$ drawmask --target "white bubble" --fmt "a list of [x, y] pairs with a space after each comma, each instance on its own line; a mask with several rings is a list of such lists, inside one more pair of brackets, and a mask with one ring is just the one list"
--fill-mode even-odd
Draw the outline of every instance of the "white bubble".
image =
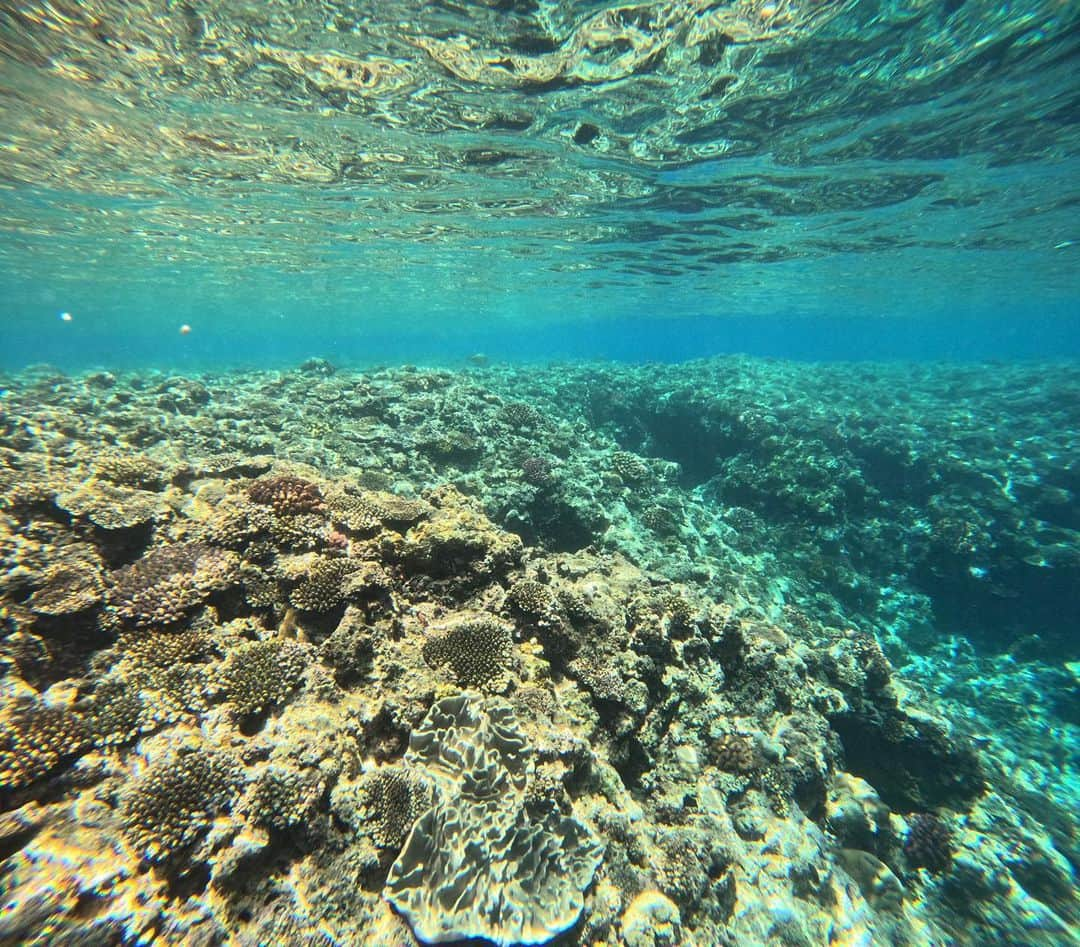
[[60, 320], [64, 322], [71, 322], [73, 318], [72, 313], [65, 311], [59, 315]]

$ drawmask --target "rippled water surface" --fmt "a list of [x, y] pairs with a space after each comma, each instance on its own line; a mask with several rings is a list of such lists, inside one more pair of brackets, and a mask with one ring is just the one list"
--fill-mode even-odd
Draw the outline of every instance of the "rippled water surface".
[[609, 316], [706, 315], [1000, 316], [1017, 310], [1068, 315], [1080, 296], [1077, 260], [1080, 6], [1065, 2], [670, 2], [285, 3], [285, 2], [5, 3], [0, 13], [0, 279], [12, 329], [31, 334], [63, 309], [134, 337], [197, 319], [243, 333], [276, 317], [281, 331], [398, 331], [403, 322], [432, 332], [451, 315], [458, 325], [514, 327]]

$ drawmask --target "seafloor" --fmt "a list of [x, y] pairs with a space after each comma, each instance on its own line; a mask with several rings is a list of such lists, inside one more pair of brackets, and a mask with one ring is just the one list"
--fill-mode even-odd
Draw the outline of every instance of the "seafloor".
[[41, 367], [0, 379], [0, 523], [3, 701], [0, 717], [0, 944], [397, 945], [465, 940], [572, 945], [1058, 945], [1077, 941], [1080, 509], [1080, 368], [1066, 365], [877, 366], [720, 359], [675, 366], [339, 370], [317, 358], [290, 372], [66, 375]]

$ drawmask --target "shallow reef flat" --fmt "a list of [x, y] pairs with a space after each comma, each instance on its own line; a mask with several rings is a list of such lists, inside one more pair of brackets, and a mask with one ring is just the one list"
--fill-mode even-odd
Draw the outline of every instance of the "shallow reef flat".
[[64, 374], [43, 366], [0, 378], [0, 944], [401, 945], [460, 942], [605, 947], [692, 945], [1058, 945], [1075, 941], [1080, 922], [1077, 764], [1080, 552], [1080, 371], [1074, 365], [813, 365], [725, 357], [679, 365], [341, 369], [320, 358], [283, 372]]

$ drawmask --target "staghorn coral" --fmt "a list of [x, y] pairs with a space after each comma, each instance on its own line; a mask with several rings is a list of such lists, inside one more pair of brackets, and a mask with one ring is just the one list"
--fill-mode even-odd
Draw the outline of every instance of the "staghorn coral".
[[97, 746], [119, 745], [132, 741], [142, 732], [150, 728], [148, 709], [139, 688], [123, 677], [114, 675], [97, 682], [88, 713], [89, 729]]
[[68, 708], [49, 705], [40, 700], [31, 698], [14, 702], [0, 718], [0, 790], [18, 788], [25, 786], [57, 769], [66, 759], [77, 755], [85, 749], [89, 742], [85, 721]]
[[357, 495], [343, 491], [332, 493], [327, 499], [327, 505], [335, 520], [351, 531], [365, 533], [374, 532], [384, 526], [402, 527], [412, 525], [430, 514], [432, 509], [431, 505], [421, 500], [407, 498], [385, 491], [369, 490]]
[[260, 479], [251, 484], [248, 489], [248, 496], [255, 503], [272, 508], [279, 516], [294, 516], [306, 513], [321, 513], [325, 507], [321, 489], [315, 484], [298, 477], [282, 475]]
[[110, 669], [110, 674], [97, 682], [86, 713], [89, 730], [97, 746], [121, 745], [136, 739], [139, 735], [205, 712], [208, 706], [207, 697], [210, 689], [207, 669], [203, 666], [183, 663], [150, 662], [146, 663], [127, 658]]
[[226, 588], [234, 579], [239, 567], [239, 560], [235, 553], [200, 543], [188, 543], [154, 548], [136, 562], [113, 573], [109, 601], [116, 616], [136, 628], [177, 623], [215, 591]]
[[154, 668], [168, 667], [178, 663], [195, 660], [208, 654], [213, 644], [213, 637], [206, 628], [197, 627], [169, 632], [159, 632], [151, 630], [136, 633], [126, 632], [119, 634], [116, 643], [116, 650], [134, 664], [140, 666]]
[[538, 425], [543, 419], [542, 414], [532, 405], [525, 402], [512, 402], [504, 405], [500, 411], [501, 418], [510, 426], [516, 428], [532, 428]]
[[549, 805], [534, 817], [525, 802], [533, 767], [531, 752], [508, 704], [464, 694], [438, 701], [411, 736], [405, 764], [421, 769], [435, 784], [435, 802], [414, 825], [387, 878], [384, 894], [407, 919], [415, 936], [426, 944], [480, 937], [501, 946], [545, 943], [573, 925], [583, 911], [583, 895], [601, 860], [601, 847], [580, 823]]
[[270, 640], [242, 644], [229, 654], [219, 673], [220, 686], [234, 710], [242, 716], [260, 713], [284, 701], [300, 683], [308, 663], [308, 648], [295, 642]]
[[355, 533], [372, 533], [381, 529], [382, 523], [377, 506], [368, 499], [366, 495], [358, 496], [342, 492], [330, 495], [327, 504], [334, 521], [341, 524], [345, 529]]
[[500, 691], [506, 687], [508, 670], [513, 658], [513, 642], [511, 629], [493, 618], [478, 617], [433, 630], [433, 634], [424, 643], [422, 650], [425, 661], [433, 667], [448, 666], [458, 684], [464, 687], [490, 691]]
[[141, 854], [153, 861], [165, 861], [175, 857], [198, 840], [210, 827], [215, 817], [229, 806], [237, 790], [242, 774], [239, 764], [226, 753], [201, 748], [180, 752], [153, 762], [130, 786], [122, 797], [121, 810], [125, 832]]
[[415, 822], [431, 804], [431, 792], [426, 782], [418, 775], [400, 766], [382, 768], [369, 772], [362, 782], [361, 793], [368, 816], [366, 827], [371, 837], [379, 847], [399, 850]]

